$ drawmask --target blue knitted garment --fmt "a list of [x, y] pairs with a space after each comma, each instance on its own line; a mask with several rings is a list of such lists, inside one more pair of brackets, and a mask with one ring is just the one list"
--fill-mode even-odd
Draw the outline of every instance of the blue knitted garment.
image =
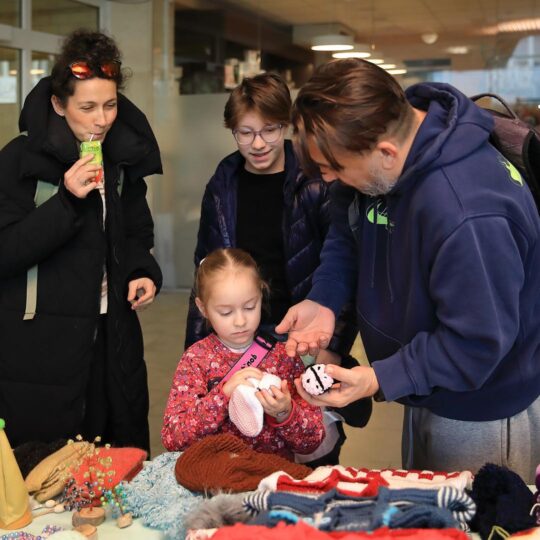
[[167, 539], [185, 538], [186, 532], [184, 525], [185, 519], [190, 512], [197, 507], [205, 496], [195, 494], [177, 483], [174, 471], [180, 452], [169, 452], [158, 456], [153, 460], [129, 483], [124, 486], [127, 507], [136, 517], [140, 517], [145, 526], [163, 531]]
[[303, 494], [284, 492], [261, 491], [246, 495], [244, 499], [244, 507], [250, 515], [255, 516], [258, 524], [272, 525], [276, 519], [276, 512], [293, 514], [299, 519], [313, 521], [315, 526], [322, 530], [372, 530], [384, 526], [392, 528], [446, 528], [459, 526], [466, 530], [466, 522], [474, 516], [475, 504], [466, 493], [451, 487], [445, 487], [438, 489], [420, 489], [416, 488], [392, 489], [381, 486], [377, 497], [350, 496], [338, 492], [334, 489], [316, 497], [310, 497]]

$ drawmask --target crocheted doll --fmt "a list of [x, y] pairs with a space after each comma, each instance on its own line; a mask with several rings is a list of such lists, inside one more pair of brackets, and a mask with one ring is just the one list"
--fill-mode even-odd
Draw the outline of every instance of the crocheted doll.
[[306, 392], [315, 396], [320, 395], [327, 391], [332, 387], [334, 380], [331, 376], [326, 373], [326, 364], [314, 364], [306, 368], [306, 371], [302, 374], [301, 379], [302, 385]]

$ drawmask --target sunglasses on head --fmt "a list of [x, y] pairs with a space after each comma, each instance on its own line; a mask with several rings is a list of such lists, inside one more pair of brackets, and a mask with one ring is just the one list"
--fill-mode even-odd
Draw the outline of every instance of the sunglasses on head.
[[[77, 61], [70, 64], [69, 67], [73, 76], [81, 80], [85, 80], [96, 76], [96, 71], [85, 61]], [[121, 62], [114, 59], [113, 61], [105, 62], [98, 65], [99, 71], [105, 78], [114, 78], [119, 75]]]

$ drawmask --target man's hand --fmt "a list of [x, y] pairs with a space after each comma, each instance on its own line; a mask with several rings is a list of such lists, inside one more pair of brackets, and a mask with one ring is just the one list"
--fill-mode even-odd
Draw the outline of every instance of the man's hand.
[[335, 323], [335, 316], [331, 310], [317, 303], [310, 300], [305, 300], [290, 308], [281, 322], [275, 329], [277, 333], [288, 333], [288, 339], [285, 346], [288, 356], [293, 357], [298, 354], [301, 355], [308, 353], [313, 356], [316, 356], [321, 348], [323, 349], [327, 347], [333, 334]]
[[138, 310], [143, 309], [152, 303], [154, 299], [156, 291], [156, 287], [153, 281], [148, 278], [139, 278], [129, 282], [128, 287], [128, 295], [127, 299], [131, 304], [132, 310]]
[[321, 406], [342, 407], [362, 398], [372, 396], [379, 390], [379, 385], [374, 370], [370, 367], [360, 366], [348, 369], [333, 365], [327, 365], [326, 372], [333, 377], [336, 383], [329, 391], [317, 396], [312, 396], [305, 391], [299, 378], [294, 381], [299, 394], [308, 402], [315, 406]]

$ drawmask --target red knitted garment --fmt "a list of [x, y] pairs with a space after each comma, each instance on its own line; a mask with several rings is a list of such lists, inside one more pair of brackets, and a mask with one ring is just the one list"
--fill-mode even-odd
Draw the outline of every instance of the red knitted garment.
[[313, 471], [309, 467], [295, 463], [276, 455], [256, 452], [248, 445], [238, 438], [230, 434], [221, 434], [207, 437], [193, 444], [178, 458], [175, 468], [175, 475], [178, 483], [190, 490], [199, 492], [221, 490], [240, 492], [255, 490], [261, 479], [276, 471], [285, 471], [296, 478], [303, 478]]
[[318, 530], [300, 521], [294, 525], [287, 525], [282, 521], [274, 528], [236, 523], [234, 526], [222, 527], [212, 536], [212, 540], [324, 540], [436, 540], [469, 540], [467, 534], [457, 529], [396, 529], [380, 528], [370, 532], [344, 531], [333, 531], [327, 532]]

